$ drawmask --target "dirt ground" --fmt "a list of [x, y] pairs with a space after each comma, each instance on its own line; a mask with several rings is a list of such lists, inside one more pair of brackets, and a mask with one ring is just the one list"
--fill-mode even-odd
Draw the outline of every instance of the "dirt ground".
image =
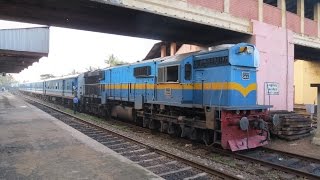
[[313, 135], [309, 136], [302, 139], [293, 141], [289, 141], [278, 139], [274, 139], [269, 143], [268, 147], [278, 150], [293, 153], [310, 157], [320, 159], [320, 146], [315, 145], [311, 143], [312, 141]]

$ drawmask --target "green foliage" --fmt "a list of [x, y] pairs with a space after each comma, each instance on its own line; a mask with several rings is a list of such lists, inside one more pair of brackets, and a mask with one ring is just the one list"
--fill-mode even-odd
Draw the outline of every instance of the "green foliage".
[[89, 67], [85, 69], [90, 72], [100, 69], [99, 68], [93, 67], [94, 66], [89, 66]]
[[115, 66], [125, 64], [127, 64], [127, 62], [125, 62], [119, 59], [115, 56], [112, 54], [111, 55], [110, 54], [106, 60], [105, 58], [105, 63], [109, 65], [110, 66]]
[[12, 85], [17, 83], [17, 82], [11, 74], [7, 74], [6, 76], [2, 76], [1, 74], [0, 79], [0, 86], [7, 87], [11, 87]]

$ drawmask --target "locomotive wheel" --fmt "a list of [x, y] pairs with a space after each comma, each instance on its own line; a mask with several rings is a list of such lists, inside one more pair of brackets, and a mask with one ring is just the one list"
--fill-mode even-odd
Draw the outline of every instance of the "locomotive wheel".
[[198, 138], [198, 132], [197, 128], [192, 128], [191, 134], [190, 137], [191, 140], [197, 140]]
[[143, 126], [144, 128], [148, 126], [149, 124], [149, 119], [145, 117], [143, 117]]
[[180, 137], [182, 132], [182, 131], [179, 125], [173, 124], [174, 123], [169, 123], [168, 131], [168, 135], [169, 134], [173, 137]]
[[168, 132], [168, 130], [169, 126], [167, 122], [160, 121], [161, 124], [159, 125], [161, 125], [160, 130], [160, 132]]
[[143, 118], [139, 117], [136, 117], [136, 122], [138, 126], [143, 127]]
[[213, 142], [213, 137], [210, 132], [211, 131], [205, 130], [204, 129], [202, 136], [202, 141], [208, 146], [212, 144]]
[[172, 123], [169, 123], [167, 130], [167, 133], [171, 135], [173, 135], [175, 131], [174, 126]]
[[149, 120], [149, 129], [154, 130], [156, 129], [156, 122], [153, 120]]

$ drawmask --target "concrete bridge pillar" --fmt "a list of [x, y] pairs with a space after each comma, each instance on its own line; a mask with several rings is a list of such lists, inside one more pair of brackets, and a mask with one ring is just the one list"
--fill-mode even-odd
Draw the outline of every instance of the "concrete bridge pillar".
[[258, 49], [260, 53], [260, 63], [257, 74], [258, 90], [258, 104], [269, 104], [269, 96], [265, 92], [265, 82], [275, 82], [279, 84], [280, 91], [279, 95], [274, 95], [270, 97], [270, 104], [274, 105], [275, 109], [273, 110], [287, 110], [292, 111], [294, 102], [293, 101], [293, 88], [294, 76], [293, 72], [294, 64], [294, 51], [293, 36], [293, 32], [285, 28], [275, 26], [258, 21], [253, 20], [253, 36], [251, 40], [251, 43], [255, 44]]
[[161, 48], [161, 57], [166, 57], [167, 56], [166, 53], [166, 45], [162, 45]]
[[173, 42], [173, 43], [170, 44], [170, 56], [172, 56], [176, 54], [177, 48], [177, 44]]

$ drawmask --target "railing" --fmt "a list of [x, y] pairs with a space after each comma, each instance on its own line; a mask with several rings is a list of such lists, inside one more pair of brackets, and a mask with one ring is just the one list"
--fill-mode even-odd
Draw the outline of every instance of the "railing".
[[271, 5], [265, 4], [263, 4], [263, 20], [264, 22], [272, 25], [281, 27], [281, 9], [275, 7]]
[[293, 32], [300, 33], [301, 33], [301, 18], [296, 14], [290, 12], [286, 12], [286, 16], [287, 28], [293, 31]]
[[224, 11], [224, 0], [213, 0], [215, 1], [209, 0], [187, 0], [187, 4], [188, 3], [196, 5], [201, 6], [208, 8], [213, 9], [217, 11], [222, 12]]
[[[258, 0], [245, 0], [247, 1], [239, 0], [229, 0], [230, 4], [229, 9], [230, 14], [236, 17], [240, 17], [249, 20], [253, 19], [254, 20], [258, 20], [259, 13], [258, 6]], [[263, 3], [263, 22], [276, 26], [281, 27], [282, 25], [282, 18], [281, 9], [268, 4]], [[188, 3], [193, 5], [200, 6], [211, 9], [215, 11], [222, 12], [224, 11], [224, 0], [184, 0]], [[286, 11], [286, 16], [287, 28], [291, 30], [296, 33], [301, 33], [301, 21], [299, 15]], [[305, 18], [304, 21], [304, 33], [305, 35], [317, 37], [318, 35], [318, 22]]]
[[318, 27], [317, 22], [309, 19], [305, 18], [304, 22], [305, 24], [304, 23], [305, 30], [305, 34], [311, 36], [317, 36], [318, 32]]
[[256, 0], [244, 0], [246, 1], [240, 0], [231, 0], [230, 3], [230, 14], [235, 15], [233, 16], [240, 17], [250, 19], [258, 20], [258, 1]]

